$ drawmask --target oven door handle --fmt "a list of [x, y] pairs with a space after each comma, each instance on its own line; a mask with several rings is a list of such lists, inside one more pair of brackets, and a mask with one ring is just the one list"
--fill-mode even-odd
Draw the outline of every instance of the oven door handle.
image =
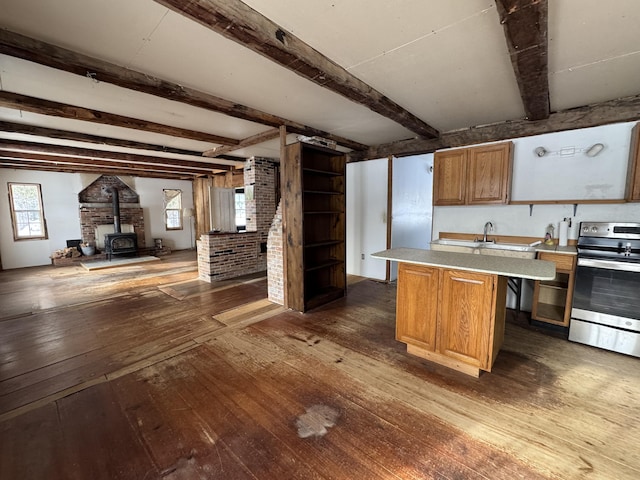
[[634, 263], [621, 262], [602, 260], [587, 259], [583, 258], [579, 258], [576, 265], [580, 266], [607, 269], [608, 270], [612, 270], [634, 272], [640, 272], [640, 264]]

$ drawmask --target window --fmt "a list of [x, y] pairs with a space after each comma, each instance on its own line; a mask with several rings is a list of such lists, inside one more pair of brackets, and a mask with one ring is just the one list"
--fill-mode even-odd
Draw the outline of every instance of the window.
[[236, 230], [239, 231], [246, 230], [246, 218], [245, 197], [245, 193], [244, 188], [236, 188], [234, 193], [235, 211], [235, 218]]
[[39, 184], [8, 183], [9, 189], [10, 205], [14, 236], [14, 240], [31, 239], [46, 239], [47, 235], [42, 200], [41, 189]]
[[175, 189], [163, 189], [164, 199], [165, 222], [166, 230], [183, 230], [182, 204], [182, 191]]

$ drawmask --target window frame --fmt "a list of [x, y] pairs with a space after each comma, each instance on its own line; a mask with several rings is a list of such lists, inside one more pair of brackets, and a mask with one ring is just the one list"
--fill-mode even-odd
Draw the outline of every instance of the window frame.
[[[164, 225], [166, 231], [177, 231], [184, 230], [184, 223], [182, 203], [182, 198], [183, 192], [181, 189], [169, 188], [165, 188], [163, 191], [163, 207]], [[179, 227], [170, 227], [168, 224], [168, 211], [174, 212], [172, 211], [178, 211]], [[178, 196], [180, 200], [180, 208], [171, 208], [167, 208], [168, 203]], [[177, 192], [177, 194], [168, 200], [167, 191]]]
[[[12, 224], [13, 235], [14, 241], [37, 240], [48, 240], [48, 232], [46, 220], [45, 218], [41, 184], [37, 183], [21, 182], [8, 182], [9, 204], [10, 213]], [[24, 211], [31, 212], [36, 210], [16, 210], [14, 200], [13, 187], [14, 185], [19, 186], [35, 186], [37, 189], [39, 208], [38, 212], [40, 217], [41, 235], [33, 235], [25, 236], [19, 234], [17, 214], [15, 213]]]

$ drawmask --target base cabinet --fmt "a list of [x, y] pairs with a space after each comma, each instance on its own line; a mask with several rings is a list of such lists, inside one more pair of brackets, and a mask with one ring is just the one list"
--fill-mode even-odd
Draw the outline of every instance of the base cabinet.
[[541, 252], [537, 255], [539, 260], [553, 261], [556, 265], [556, 277], [550, 281], [535, 281], [534, 288], [533, 303], [531, 316], [535, 320], [565, 327], [569, 327], [575, 273], [576, 255], [547, 252]]
[[495, 275], [403, 263], [399, 263], [396, 323], [396, 339], [407, 344], [408, 352], [477, 377], [481, 370], [490, 371], [504, 339], [504, 330], [506, 291], [506, 278]]

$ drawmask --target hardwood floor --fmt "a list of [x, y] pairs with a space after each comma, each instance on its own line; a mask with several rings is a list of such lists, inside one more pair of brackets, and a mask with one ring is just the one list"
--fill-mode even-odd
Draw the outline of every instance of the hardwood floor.
[[394, 340], [395, 286], [352, 278], [347, 297], [303, 315], [267, 302], [265, 277], [255, 276], [213, 285], [196, 280], [195, 252], [177, 252], [157, 263], [88, 272], [80, 267], [43, 267], [0, 272], [0, 479], [413, 479], [582, 479], [635, 479], [640, 477], [639, 425], [640, 373], [637, 359], [582, 346], [532, 330], [511, 312], [504, 345], [492, 372], [475, 379], [406, 354], [404, 345]]

